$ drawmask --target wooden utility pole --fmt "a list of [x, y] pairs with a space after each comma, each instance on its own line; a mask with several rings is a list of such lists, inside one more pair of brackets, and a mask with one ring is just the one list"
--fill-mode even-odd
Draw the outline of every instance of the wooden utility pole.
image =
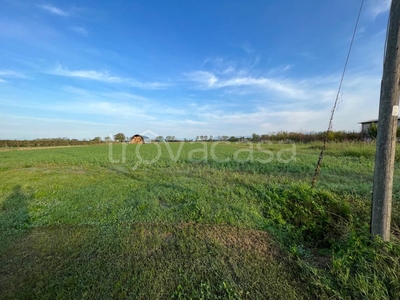
[[385, 241], [390, 241], [390, 235], [391, 216], [392, 206], [392, 196], [394, 165], [396, 142], [396, 134], [398, 123], [398, 116], [400, 73], [400, 0], [392, 0], [390, 13], [383, 73], [381, 88], [377, 140], [375, 162], [375, 166], [373, 188], [373, 196], [371, 226], [371, 234], [378, 235]]

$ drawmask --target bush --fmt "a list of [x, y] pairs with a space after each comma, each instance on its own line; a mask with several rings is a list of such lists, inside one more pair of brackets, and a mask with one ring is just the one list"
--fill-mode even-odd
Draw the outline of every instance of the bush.
[[346, 234], [346, 226], [351, 217], [348, 203], [335, 199], [333, 195], [327, 192], [316, 190], [304, 185], [290, 185], [292, 186], [274, 188], [270, 191], [268, 199], [265, 203], [264, 210], [265, 216], [272, 225], [279, 227], [289, 234], [293, 245], [294, 239], [300, 244], [304, 244], [314, 247], [329, 247]]
[[[315, 298], [344, 299], [400, 299], [400, 242], [396, 239], [392, 242], [383, 242], [379, 237], [373, 238], [369, 233], [369, 217], [370, 209], [368, 204], [361, 200], [351, 199], [340, 199], [335, 195], [325, 191], [312, 189], [304, 185], [289, 185], [269, 188], [264, 198], [264, 214], [267, 219], [267, 223], [284, 248], [296, 259], [299, 275], [304, 281], [310, 284], [310, 293], [314, 294]], [[396, 226], [399, 219], [398, 204], [394, 202], [392, 223]]]

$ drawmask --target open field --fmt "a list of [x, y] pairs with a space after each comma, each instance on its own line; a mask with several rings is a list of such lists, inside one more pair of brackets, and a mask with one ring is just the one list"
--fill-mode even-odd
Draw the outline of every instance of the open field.
[[0, 299], [96, 299], [101, 298], [128, 299], [288, 299], [337, 298], [400, 299], [400, 151], [397, 152], [394, 185], [393, 222], [393, 242], [385, 244], [369, 239], [368, 232], [375, 146], [361, 143], [334, 143], [329, 145], [315, 191], [309, 188], [319, 152], [320, 144], [268, 144], [258, 145], [227, 143], [172, 143], [164, 144], [69, 147], [26, 151], [0, 150]]

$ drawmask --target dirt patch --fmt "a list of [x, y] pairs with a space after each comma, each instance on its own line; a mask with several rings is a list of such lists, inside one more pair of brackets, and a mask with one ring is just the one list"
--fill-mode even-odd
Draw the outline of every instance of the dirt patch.
[[171, 224], [163, 223], [137, 223], [133, 225], [136, 229], [141, 227], [140, 231], [143, 237], [150, 237], [156, 235], [168, 241], [175, 239], [179, 239], [178, 235], [182, 234], [187, 237], [197, 239], [204, 242], [215, 243], [222, 245], [227, 248], [241, 252], [248, 252], [255, 253], [272, 257], [280, 254], [279, 247], [267, 232], [253, 229], [246, 229], [223, 225], [216, 225], [200, 224], [192, 222], [188, 222], [186, 223]]
[[241, 251], [245, 251], [256, 252], [260, 254], [267, 254], [272, 255], [277, 254], [277, 248], [273, 241], [266, 232], [255, 230], [244, 229], [232, 227], [224, 226], [215, 226], [205, 225], [203, 226], [198, 226], [202, 235], [206, 238], [214, 240], [222, 244], [226, 247], [235, 248]]

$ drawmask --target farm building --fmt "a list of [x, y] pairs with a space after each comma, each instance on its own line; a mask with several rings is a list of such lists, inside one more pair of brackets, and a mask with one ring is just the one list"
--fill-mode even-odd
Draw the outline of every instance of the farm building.
[[150, 140], [147, 136], [143, 136], [138, 134], [135, 134], [131, 139], [129, 143], [132, 144], [140, 144], [149, 143], [150, 141]]
[[[361, 133], [366, 134], [368, 133], [368, 129], [371, 125], [371, 124], [375, 123], [373, 124], [378, 124], [378, 119], [374, 119], [376, 120], [372, 120], [361, 122], [358, 123], [361, 124], [362, 128], [361, 126]], [[400, 127], [400, 118], [398, 118], [398, 127]]]

